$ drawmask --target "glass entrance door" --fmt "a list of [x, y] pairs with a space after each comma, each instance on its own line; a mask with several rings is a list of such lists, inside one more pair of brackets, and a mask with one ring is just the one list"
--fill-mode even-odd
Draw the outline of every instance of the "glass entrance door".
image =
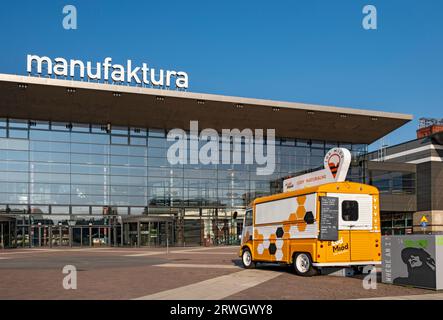
[[49, 231], [49, 226], [42, 226], [40, 227], [41, 237], [41, 245], [39, 246], [49, 246], [49, 240], [50, 236]]
[[158, 236], [157, 245], [162, 246], [171, 245], [171, 243], [174, 243], [174, 236], [173, 229], [174, 231], [173, 223], [170, 221], [161, 221], [159, 222], [158, 223]]
[[58, 246], [62, 246], [63, 242], [63, 236], [62, 227], [60, 226], [52, 226], [51, 229], [51, 246], [57, 247]]
[[175, 243], [175, 233], [174, 222], [172, 219], [167, 221], [154, 219], [150, 221], [146, 218], [141, 221], [132, 222], [123, 222], [123, 231], [124, 245], [135, 247], [142, 246], [152, 246], [150, 247], [172, 245]]
[[128, 223], [124, 223], [123, 226], [123, 231], [124, 245], [132, 247], [134, 247], [138, 246], [139, 242], [138, 232], [137, 227], [137, 223], [135, 222], [130, 222]]
[[43, 247], [50, 246], [51, 244], [51, 226], [38, 224], [39, 225], [32, 225], [30, 228], [30, 232], [31, 246], [34, 247]]
[[204, 223], [205, 221], [203, 216], [205, 215], [204, 209], [196, 208], [185, 208], [183, 217], [180, 221], [178, 228], [182, 237], [181, 242], [186, 246], [196, 246], [203, 245], [210, 242], [211, 233], [205, 233], [205, 228]]
[[102, 243], [102, 238], [100, 232], [100, 228], [95, 226], [91, 228], [92, 234], [92, 246], [95, 247], [100, 246]]
[[149, 223], [150, 225], [150, 246], [158, 246], [159, 244], [159, 222], [155, 221]]
[[0, 249], [15, 247], [16, 245], [15, 221], [0, 221]]
[[16, 229], [16, 246], [19, 247], [29, 247], [30, 245], [29, 228], [26, 226], [18, 226]]
[[[85, 228], [79, 227], [73, 227], [72, 230], [72, 246], [76, 247], [80, 247], [83, 246], [83, 229]], [[89, 246], [89, 243], [88, 244]]]
[[145, 223], [140, 223], [140, 246], [150, 246], [151, 242], [151, 237], [150, 222], [143, 222]]
[[110, 228], [105, 226], [98, 228], [98, 238], [99, 246], [106, 246], [110, 245]]
[[[29, 245], [27, 240], [29, 237], [30, 247], [82, 247], [105, 246], [112, 246], [118, 240], [117, 227], [112, 227], [108, 225], [69, 225], [60, 223], [55, 225], [38, 223], [27, 226], [19, 226], [15, 229], [15, 225], [11, 228], [12, 232], [16, 231], [17, 239], [17, 245], [23, 247]], [[15, 238], [15, 234], [8, 235], [4, 232], [4, 239], [10, 242]], [[0, 246], [1, 249], [1, 241]]]

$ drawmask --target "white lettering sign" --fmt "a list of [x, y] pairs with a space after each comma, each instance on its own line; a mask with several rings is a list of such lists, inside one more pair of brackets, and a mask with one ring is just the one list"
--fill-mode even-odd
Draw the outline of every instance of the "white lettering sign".
[[52, 59], [46, 56], [42, 56], [27, 54], [27, 71], [30, 75], [35, 70], [38, 75], [44, 74], [43, 67], [46, 66], [46, 75], [50, 75], [75, 78], [87, 79], [101, 81], [110, 81], [120, 83], [125, 82], [127, 83], [151, 85], [157, 87], [169, 87], [174, 86], [178, 89], [187, 89], [189, 86], [189, 80], [187, 72], [149, 68], [145, 62], [140, 66], [134, 66], [132, 60], [127, 60], [126, 65], [116, 64], [112, 64], [112, 58], [108, 57], [102, 62], [93, 63], [88, 60], [85, 64], [82, 60], [67, 59], [59, 57]]

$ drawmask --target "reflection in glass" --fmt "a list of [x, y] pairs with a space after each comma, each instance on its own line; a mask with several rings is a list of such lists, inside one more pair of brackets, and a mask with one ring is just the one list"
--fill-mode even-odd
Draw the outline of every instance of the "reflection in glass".
[[[67, 230], [49, 230], [34, 224], [39, 218], [41, 225], [53, 226], [39, 216], [66, 216], [52, 223], [60, 223], [69, 230], [68, 222], [74, 223], [77, 229], [70, 231], [74, 245], [93, 245], [110, 239], [109, 231], [105, 227], [111, 223], [103, 219], [106, 212], [128, 216], [171, 215], [179, 222], [182, 216], [185, 222], [175, 225], [178, 229], [173, 232], [180, 241], [203, 244], [206, 238], [210, 241], [228, 241], [230, 229], [241, 228], [239, 224], [230, 221], [228, 217], [234, 211], [242, 213], [253, 198], [280, 192], [284, 178], [323, 166], [323, 158], [328, 149], [340, 145], [351, 148], [354, 159], [367, 152], [367, 145], [361, 144], [355, 145], [332, 142], [278, 138], [276, 148], [276, 170], [272, 175], [262, 176], [256, 174], [257, 164], [185, 164], [171, 165], [166, 157], [168, 148], [173, 142], [166, 140], [166, 130], [151, 128], [110, 127], [100, 124], [77, 124], [31, 121], [28, 128], [28, 120], [9, 121], [0, 120], [0, 205], [21, 209], [15, 213], [36, 215], [34, 223], [23, 218], [17, 226], [21, 246], [51, 243], [45, 236], [53, 235], [56, 240], [55, 245], [62, 245]], [[373, 172], [372, 179], [382, 192], [402, 193], [415, 193], [415, 176], [403, 173], [389, 175]], [[353, 163], [349, 175], [349, 180], [362, 181], [364, 174], [363, 165]], [[112, 231], [116, 238], [121, 239], [121, 229], [118, 234]], [[160, 230], [163, 225], [151, 226]], [[91, 213], [101, 219], [91, 218]], [[199, 141], [200, 146], [205, 142]]]

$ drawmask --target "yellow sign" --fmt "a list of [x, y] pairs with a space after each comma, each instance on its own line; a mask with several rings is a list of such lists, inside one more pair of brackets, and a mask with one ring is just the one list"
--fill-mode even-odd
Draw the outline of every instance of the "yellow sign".
[[425, 222], [426, 224], [428, 222], [428, 218], [427, 220], [426, 216], [423, 215], [420, 221], [421, 223]]

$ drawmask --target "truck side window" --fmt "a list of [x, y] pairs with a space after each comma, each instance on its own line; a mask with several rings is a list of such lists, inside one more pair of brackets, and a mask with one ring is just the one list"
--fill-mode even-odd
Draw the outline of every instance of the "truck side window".
[[245, 219], [245, 226], [252, 226], [253, 221], [252, 216], [252, 210], [248, 210], [247, 212], [246, 210]]
[[357, 221], [359, 217], [359, 212], [358, 203], [359, 202], [355, 201], [346, 200], [342, 202], [342, 219], [345, 221]]

